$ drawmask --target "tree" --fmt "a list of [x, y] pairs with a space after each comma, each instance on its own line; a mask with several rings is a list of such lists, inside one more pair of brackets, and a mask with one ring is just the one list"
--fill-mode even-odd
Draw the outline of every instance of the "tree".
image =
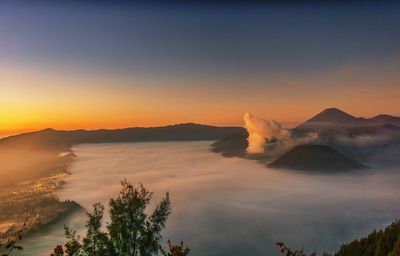
[[48, 256], [63, 256], [64, 254], [64, 250], [62, 246], [61, 245], [57, 245], [54, 249], [53, 253], [52, 253]]
[[18, 250], [23, 250], [23, 247], [17, 244], [18, 242], [22, 240], [23, 236], [27, 229], [26, 226], [27, 228], [28, 219], [29, 217], [27, 216], [21, 228], [17, 230], [15, 235], [14, 238], [9, 240], [6, 244], [4, 248], [1, 248], [1, 245], [0, 248], [1, 256], [7, 256], [11, 255], [13, 251]]
[[57, 246], [51, 256], [100, 256], [104, 255], [113, 256], [150, 256], [159, 252], [166, 256], [187, 256], [189, 253], [189, 249], [183, 245], [183, 241], [179, 245], [174, 245], [168, 240], [169, 251], [167, 252], [163, 249], [160, 243], [162, 238], [161, 232], [171, 211], [171, 205], [168, 192], [151, 214], [147, 214], [147, 208], [152, 198], [152, 193], [145, 189], [141, 183], [137, 188], [126, 180], [121, 182], [122, 187], [117, 197], [110, 200], [109, 204], [110, 222], [107, 226], [107, 232], [101, 231], [104, 211], [104, 206], [99, 203], [93, 204], [93, 213], [87, 213], [88, 216], [86, 236], [82, 239], [72, 230], [65, 226], [66, 236], [68, 240], [64, 246]]
[[87, 213], [89, 219], [86, 226], [87, 228], [87, 234], [83, 241], [83, 247], [86, 252], [90, 255], [95, 256], [101, 256], [106, 255], [110, 246], [110, 241], [106, 233], [101, 231], [100, 229], [102, 225], [102, 221], [104, 210], [104, 206], [99, 203], [93, 204], [93, 213]]
[[135, 188], [126, 180], [122, 182], [122, 190], [116, 199], [110, 199], [110, 213], [111, 223], [107, 226], [113, 247], [117, 255], [151, 255], [159, 250], [159, 244], [161, 237], [160, 232], [165, 226], [167, 218], [171, 212], [171, 207], [168, 193], [156, 207], [154, 211], [151, 215], [147, 215], [145, 211], [152, 197], [152, 193], [145, 189], [142, 184], [137, 188]]
[[[286, 256], [306, 256], [306, 254], [302, 251], [304, 250], [294, 250], [294, 251], [289, 248], [284, 244], [286, 243], [281, 242], [277, 242], [276, 245], [278, 248], [281, 254], [284, 254]], [[315, 251], [314, 253], [310, 254], [310, 256], [316, 256], [316, 255]]]
[[179, 245], [173, 245], [170, 240], [168, 240], [169, 252], [164, 251], [161, 247], [160, 250], [163, 256], [185, 256], [189, 255], [190, 249], [185, 246], [184, 245], [182, 240]]
[[359, 239], [357, 239], [349, 243], [342, 245], [339, 251], [335, 253], [335, 256], [400, 256], [400, 221], [395, 221], [383, 230], [379, 231], [375, 231], [366, 237]]

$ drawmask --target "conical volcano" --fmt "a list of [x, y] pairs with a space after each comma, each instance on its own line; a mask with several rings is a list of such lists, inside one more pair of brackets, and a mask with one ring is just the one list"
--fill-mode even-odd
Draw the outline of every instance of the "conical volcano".
[[279, 168], [294, 169], [299, 170], [322, 171], [339, 172], [367, 168], [363, 164], [343, 154], [328, 146], [320, 145], [307, 144], [295, 147], [276, 159], [276, 160], [269, 164], [270, 167]]

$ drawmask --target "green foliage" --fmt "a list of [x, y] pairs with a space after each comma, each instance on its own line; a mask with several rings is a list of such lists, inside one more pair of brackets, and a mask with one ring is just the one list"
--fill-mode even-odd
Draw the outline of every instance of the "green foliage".
[[[384, 230], [378, 231], [380, 232], [375, 231], [370, 234], [366, 237], [359, 239], [353, 241], [347, 244], [342, 245], [339, 251], [334, 254], [334, 256], [400, 256], [400, 221], [395, 221]], [[286, 256], [307, 256], [302, 250], [298, 251], [294, 251], [289, 248], [282, 242], [278, 242], [276, 245], [282, 254]], [[321, 256], [328, 256], [331, 254], [325, 253]], [[309, 256], [316, 256], [316, 254], [314, 253]]]
[[64, 250], [62, 246], [61, 245], [57, 245], [54, 249], [53, 253], [52, 253], [48, 256], [63, 256], [64, 254]]
[[182, 241], [177, 245], [173, 245], [170, 240], [168, 240], [169, 252], [164, 251], [161, 247], [160, 249], [161, 253], [163, 256], [185, 256], [189, 255], [190, 249], [185, 246], [184, 245]]
[[114, 252], [118, 255], [150, 255], [158, 251], [161, 236], [160, 233], [166, 222], [167, 218], [171, 211], [170, 201], [168, 193], [151, 215], [147, 215], [145, 212], [147, 206], [151, 200], [152, 194], [144, 188], [141, 183], [138, 188], [134, 188], [129, 182], [123, 181], [121, 191], [117, 198], [110, 200], [110, 211], [111, 223], [107, 226], [112, 241]]
[[400, 221], [395, 221], [384, 230], [377, 232], [375, 231], [366, 237], [364, 238], [355, 240], [349, 243], [342, 246], [335, 256], [400, 256]]
[[100, 256], [105, 255], [108, 253], [110, 245], [110, 240], [107, 235], [107, 233], [101, 231], [102, 221], [104, 210], [104, 206], [99, 203], [93, 204], [93, 213], [87, 213], [89, 219], [86, 226], [87, 228], [87, 234], [83, 241], [83, 247], [87, 254], [94, 256]]
[[183, 245], [183, 241], [178, 245], [173, 245], [168, 240], [169, 252], [164, 251], [160, 243], [161, 239], [161, 232], [171, 211], [171, 205], [168, 192], [151, 214], [147, 214], [147, 209], [152, 197], [152, 193], [145, 189], [141, 183], [139, 187], [134, 187], [127, 180], [121, 182], [122, 188], [118, 196], [110, 200], [109, 204], [110, 222], [106, 228], [108, 232], [102, 231], [102, 223], [104, 211], [104, 206], [99, 203], [93, 204], [93, 213], [87, 213], [88, 216], [86, 236], [81, 239], [76, 232], [65, 226], [65, 233], [68, 240], [64, 246], [57, 246], [51, 256], [101, 256], [105, 255], [110, 256], [149, 256], [157, 254], [159, 252], [166, 256], [187, 256], [189, 253], [189, 249]]
[[[286, 256], [306, 256], [306, 255], [303, 251], [303, 249], [299, 250], [294, 250], [294, 251], [289, 248], [282, 242], [277, 242], [276, 245], [278, 248], [281, 254], [285, 255]], [[315, 253], [310, 254], [310, 256], [314, 256], [318, 255], [314, 252]], [[324, 252], [323, 256], [330, 256], [329, 254], [325, 254]]]

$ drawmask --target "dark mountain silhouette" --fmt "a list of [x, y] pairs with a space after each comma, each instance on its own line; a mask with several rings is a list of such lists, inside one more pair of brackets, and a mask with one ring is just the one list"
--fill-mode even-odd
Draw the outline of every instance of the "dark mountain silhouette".
[[84, 143], [132, 142], [163, 141], [188, 141], [211, 140], [217, 140], [238, 132], [243, 128], [233, 127], [219, 127], [187, 123], [160, 127], [140, 128], [142, 127], [111, 130], [96, 130], [90, 131], [84, 130], [60, 131], [49, 129], [17, 135], [0, 139], [0, 163], [2, 163], [0, 171], [0, 187], [10, 186], [16, 183], [45, 176], [51, 175], [62, 170], [66, 170], [67, 165], [74, 159], [74, 155], [70, 153], [72, 146]]
[[308, 144], [304, 145], [296, 146], [269, 164], [270, 167], [312, 171], [323, 171], [336, 172], [353, 170], [366, 168], [364, 165], [357, 161], [348, 157], [332, 148], [324, 145], [319, 145]]
[[400, 126], [400, 117], [393, 116], [384, 114], [381, 114], [369, 119], [366, 119], [369, 123], [377, 125], [385, 125], [389, 124], [397, 126]]
[[297, 130], [303, 130], [301, 129], [312, 130], [330, 129], [339, 128], [360, 127], [375, 126], [392, 125], [396, 126], [400, 126], [400, 117], [398, 117], [387, 115], [379, 115], [372, 118], [357, 118], [339, 109], [335, 108], [329, 108], [324, 110], [315, 116], [303, 123], [296, 127]]
[[0, 139], [0, 149], [10, 147], [17, 147], [40, 148], [66, 150], [73, 145], [85, 143], [129, 142], [164, 141], [180, 141], [217, 140], [235, 133], [240, 132], [243, 128], [235, 127], [219, 127], [204, 125], [189, 123], [181, 124], [158, 127], [153, 127], [147, 128], [139, 127], [109, 130], [104, 129], [98, 130], [83, 130], [61, 131], [50, 129], [27, 133]]
[[353, 122], [358, 119], [351, 115], [346, 113], [343, 111], [336, 108], [329, 108], [324, 110], [318, 114], [307, 121], [304, 123], [326, 123], [330, 124], [331, 123], [349, 122]]
[[225, 156], [245, 156], [246, 154], [246, 150], [248, 146], [248, 140], [247, 142], [248, 133], [243, 127], [241, 131], [231, 135], [223, 138], [215, 142], [211, 145], [212, 149], [213, 152], [220, 153]]

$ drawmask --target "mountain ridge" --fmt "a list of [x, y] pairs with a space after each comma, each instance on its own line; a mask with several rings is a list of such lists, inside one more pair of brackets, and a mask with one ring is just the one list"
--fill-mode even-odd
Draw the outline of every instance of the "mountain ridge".
[[67, 149], [73, 145], [85, 143], [130, 142], [161, 141], [180, 141], [217, 140], [240, 131], [244, 128], [238, 127], [222, 127], [190, 123], [183, 123], [171, 125], [154, 127], [134, 127], [114, 129], [82, 130], [84, 129], [74, 130], [57, 130], [50, 128], [32, 132], [15, 135], [0, 139], [0, 149], [11, 145], [15, 146], [36, 147]]
[[380, 114], [370, 118], [356, 117], [345, 112], [337, 108], [327, 108], [306, 121], [296, 127], [295, 129], [320, 129], [338, 127], [360, 127], [373, 126], [388, 125], [392, 125], [400, 127], [400, 117], [390, 115], [386, 114]]

